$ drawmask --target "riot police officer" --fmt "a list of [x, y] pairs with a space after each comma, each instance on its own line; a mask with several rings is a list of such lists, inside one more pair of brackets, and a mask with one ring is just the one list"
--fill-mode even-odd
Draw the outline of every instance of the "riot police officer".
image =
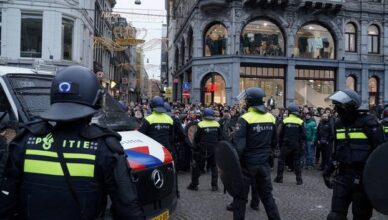
[[382, 118], [383, 116], [382, 122], [381, 122], [383, 126], [385, 137], [386, 141], [388, 141], [388, 106], [384, 108]]
[[276, 131], [275, 122], [276, 120], [272, 114], [266, 112], [264, 104], [265, 92], [260, 88], [251, 87], [247, 89], [238, 97], [244, 97], [248, 112], [241, 116], [238, 120], [233, 138], [233, 143], [239, 156], [245, 179], [241, 193], [234, 197], [233, 206], [233, 213], [234, 219], [244, 219], [247, 200], [251, 178], [256, 178], [256, 186], [269, 219], [276, 220], [280, 219], [278, 209], [272, 194], [271, 171], [269, 162], [272, 151], [276, 145]]
[[288, 108], [289, 116], [283, 120], [280, 126], [279, 139], [280, 155], [278, 163], [277, 177], [275, 178], [274, 182], [281, 183], [283, 182], [283, 174], [285, 165], [285, 161], [290, 155], [293, 159], [294, 169], [295, 170], [297, 186], [303, 184], [301, 170], [301, 157], [304, 152], [304, 146], [306, 137], [304, 128], [303, 121], [300, 117], [299, 107], [294, 104], [290, 104]]
[[100, 102], [103, 92], [94, 73], [82, 66], [70, 66], [59, 71], [53, 80], [50, 97], [51, 105], [47, 111], [41, 114], [42, 120], [32, 122], [26, 125], [10, 144], [9, 148], [10, 154], [6, 174], [7, 179], [1, 190], [9, 194], [1, 194], [0, 210], [3, 211], [0, 216], [17, 213], [20, 219], [39, 219], [43, 220], [56, 219], [97, 219], [103, 211], [104, 213], [107, 200], [106, 193], [110, 196], [112, 203], [111, 209], [114, 219], [144, 219], [137, 197], [136, 187], [132, 180], [123, 148], [120, 143], [120, 135], [106, 128], [90, 124], [92, 116], [100, 107]]
[[[330, 188], [333, 188], [333, 193], [331, 210], [327, 218], [329, 220], [338, 220], [347, 219], [348, 206], [352, 203], [353, 218], [362, 220], [371, 218], [373, 209], [364, 191], [362, 177], [364, 166], [369, 155], [380, 143], [384, 142], [384, 136], [382, 128], [375, 116], [359, 111], [361, 104], [361, 97], [354, 91], [349, 89], [345, 89], [336, 92], [329, 97], [335, 106], [335, 110], [338, 114], [338, 119], [335, 124], [335, 129], [334, 152], [331, 165], [325, 169], [323, 175], [325, 184]], [[336, 170], [335, 181], [331, 181], [330, 176]]]
[[205, 162], [207, 162], [207, 166], [211, 171], [211, 181], [212, 191], [218, 191], [218, 172], [215, 161], [214, 154], [214, 148], [217, 143], [225, 138], [219, 123], [215, 120], [214, 115], [214, 109], [206, 108], [203, 113], [203, 120], [198, 123], [197, 126], [198, 127], [196, 133], [194, 134], [193, 151], [192, 158], [193, 156], [192, 177], [191, 182], [187, 188], [190, 190], [198, 190], [199, 179], [201, 171], [205, 166]]
[[176, 158], [177, 154], [175, 149], [172, 144], [173, 138], [173, 130], [174, 122], [172, 118], [168, 115], [164, 105], [164, 101], [162, 97], [158, 96], [154, 96], [151, 101], [150, 107], [152, 108], [152, 113], [148, 116], [144, 118], [141, 127], [137, 130], [142, 133], [152, 138], [158, 142], [169, 150], [173, 157], [175, 162], [178, 160]]

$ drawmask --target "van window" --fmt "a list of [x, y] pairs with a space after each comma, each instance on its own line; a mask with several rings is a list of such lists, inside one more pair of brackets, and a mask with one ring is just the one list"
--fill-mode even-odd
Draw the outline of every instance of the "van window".
[[21, 105], [22, 109], [30, 120], [37, 116], [41, 113], [48, 109], [50, 105], [50, 90], [52, 82], [53, 76], [35, 76], [17, 75], [9, 76], [9, 80], [16, 96], [18, 100]]

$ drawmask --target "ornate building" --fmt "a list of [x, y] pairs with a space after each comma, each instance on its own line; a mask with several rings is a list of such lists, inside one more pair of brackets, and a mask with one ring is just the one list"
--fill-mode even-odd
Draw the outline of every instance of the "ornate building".
[[294, 102], [304, 105], [323, 107], [329, 105], [323, 100], [334, 91], [347, 87], [354, 89], [362, 95], [362, 103], [364, 107], [377, 105], [388, 99], [388, 61], [388, 15], [388, 3], [374, 0], [249, 0], [166, 0], [168, 10], [169, 64], [169, 71], [172, 76], [170, 83], [174, 82], [174, 99], [206, 103], [233, 103], [240, 92], [249, 86], [258, 86], [264, 89], [268, 97], [274, 97], [278, 108]]

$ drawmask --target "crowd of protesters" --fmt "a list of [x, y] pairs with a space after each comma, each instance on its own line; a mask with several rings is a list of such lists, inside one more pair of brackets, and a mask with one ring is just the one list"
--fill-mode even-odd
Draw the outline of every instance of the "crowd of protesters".
[[[187, 137], [177, 139], [175, 143], [180, 161], [180, 169], [186, 171], [190, 170], [190, 152], [186, 149], [190, 149], [190, 142], [187, 136], [188, 132], [188, 127], [200, 121], [205, 107], [211, 107], [214, 111], [214, 116], [221, 126], [226, 138], [231, 138], [235, 128], [238, 118], [246, 112], [245, 108], [239, 104], [230, 105], [224, 104], [214, 104], [209, 106], [205, 106], [201, 104], [186, 104], [178, 102], [171, 102], [171, 116], [181, 123], [183, 129]], [[317, 108], [306, 106], [300, 106], [301, 117], [304, 121], [306, 133], [305, 155], [302, 159], [302, 166], [306, 169], [314, 169], [323, 170], [331, 153], [331, 146], [334, 139], [334, 131], [330, 129], [334, 126], [335, 116], [331, 108]], [[124, 107], [128, 113], [136, 122], [138, 128], [141, 125], [143, 118], [151, 114], [152, 109], [148, 104], [130, 103]], [[268, 109], [276, 118], [278, 126], [288, 114], [287, 109], [283, 108], [276, 108], [268, 104]], [[292, 161], [287, 162], [288, 172], [293, 170]], [[273, 153], [276, 158], [278, 153], [277, 151]]]

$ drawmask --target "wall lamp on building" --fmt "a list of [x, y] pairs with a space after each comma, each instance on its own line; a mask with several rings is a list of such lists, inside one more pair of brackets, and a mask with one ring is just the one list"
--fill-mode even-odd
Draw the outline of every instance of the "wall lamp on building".
[[135, 4], [138, 5], [142, 4], [141, 3], [141, 0], [135, 0]]

